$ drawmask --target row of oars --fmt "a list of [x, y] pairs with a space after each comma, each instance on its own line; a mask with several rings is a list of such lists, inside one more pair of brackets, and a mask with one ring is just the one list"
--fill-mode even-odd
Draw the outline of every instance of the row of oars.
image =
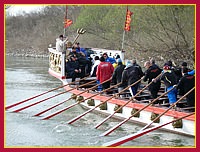
[[[129, 136], [119, 140], [114, 141], [104, 144], [104, 146], [117, 146], [122, 144], [133, 139], [143, 135], [149, 132], [160, 128], [170, 123], [172, 123], [176, 120], [170, 122], [148, 130], [146, 129], [150, 126], [158, 119], [172, 108], [186, 96], [194, 90], [194, 88], [189, 91], [177, 101], [173, 104], [166, 110], [155, 118], [154, 120], [139, 131], [140, 134]], [[112, 99], [116, 97], [128, 89], [141, 81], [143, 79], [139, 79], [139, 80], [132, 84], [127, 87], [121, 91], [110, 97], [104, 101], [97, 105], [80, 115], [72, 119], [67, 122], [68, 124], [72, 124], [73, 123], [81, 118], [101, 105]], [[117, 125], [100, 135], [102, 136], [106, 136], [108, 135], [119, 127], [133, 117], [146, 108], [151, 105], [155, 102], [160, 98], [167, 94], [170, 91], [174, 89], [174, 86], [172, 89], [162, 94], [158, 97], [142, 108], [140, 109], [132, 115], [121, 122]], [[122, 83], [118, 83], [118, 84], [111, 86], [111, 87], [100, 92], [90, 96], [89, 97], [77, 102], [62, 109], [55, 112], [54, 113], [44, 117], [43, 120], [45, 120], [53, 117], [71, 108], [80, 103], [92, 98], [120, 85]], [[58, 89], [64, 87], [68, 85], [75, 84], [75, 83], [86, 79], [87, 77], [84, 78], [67, 84], [48, 91], [22, 101], [11, 105], [6, 107], [5, 109], [7, 110], [21, 104], [38, 97]], [[110, 118], [121, 109], [136, 98], [140, 93], [144, 91], [147, 87], [153, 83], [153, 81], [152, 81], [143, 88], [133, 97], [129, 100], [123, 105], [118, 108], [117, 110], [95, 126], [96, 129], [100, 126]], [[78, 88], [70, 88], [72, 89], [59, 93], [55, 95], [36, 102], [27, 106], [26, 106], [13, 111], [15, 112], [19, 112], [23, 110], [33, 106], [40, 103], [57, 96], [73, 90]], [[35, 116], [39, 116], [56, 107], [72, 99], [74, 97], [71, 97], [66, 100], [60, 102], [60, 103], [56, 104], [49, 108], [34, 115]], [[102, 84], [102, 83], [94, 86], [90, 88], [85, 90], [78, 94], [75, 95], [78, 96], [89, 91], [98, 87], [98, 86]], [[83, 87], [96, 81], [97, 80], [93, 80], [89, 82], [81, 85], [78, 87]], [[159, 78], [161, 75], [160, 73], [155, 79]], [[112, 79], [110, 79], [103, 82], [104, 83], [111, 80]], [[184, 117], [184, 118], [189, 116], [192, 114], [185, 116]]]

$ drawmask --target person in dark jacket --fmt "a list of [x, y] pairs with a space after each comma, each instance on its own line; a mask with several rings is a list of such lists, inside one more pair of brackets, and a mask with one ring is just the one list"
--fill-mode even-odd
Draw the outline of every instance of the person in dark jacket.
[[151, 66], [155, 67], [154, 66], [157, 68], [158, 68], [160, 67], [156, 64], [155, 59], [151, 58], [150, 61]]
[[[177, 78], [174, 72], [173, 72], [168, 65], [165, 65], [163, 68], [163, 72], [164, 72], [160, 79], [161, 80], [163, 81], [166, 87], [166, 89], [167, 91], [173, 88], [173, 86], [177, 84]], [[167, 95], [168, 95], [169, 103], [172, 104], [175, 102], [176, 102], [177, 98], [177, 90], [175, 87], [174, 89], [170, 91]]]
[[[146, 69], [145, 73], [144, 71], [145, 74], [143, 78], [144, 83], [145, 82], [148, 81], [148, 84], [161, 73], [162, 70], [157, 66], [151, 64], [150, 61], [146, 61], [144, 64], [144, 66]], [[156, 97], [157, 99], [158, 92], [160, 89], [161, 83], [159, 79], [158, 80], [152, 83], [148, 88], [151, 94], [151, 97], [155, 99]]]
[[[128, 83], [128, 85], [130, 85], [134, 83], [140, 79], [139, 71], [137, 67], [133, 66], [132, 62], [128, 60], [125, 68], [122, 74], [122, 84], [124, 84]], [[132, 96], [135, 96], [136, 92], [137, 94], [138, 87], [138, 83], [136, 84], [129, 89]]]
[[177, 79], [177, 83], [179, 81], [182, 76], [181, 69], [182, 68], [173, 66], [173, 62], [170, 60], [166, 62], [164, 66], [166, 65], [170, 67], [170, 71], [171, 69], [175, 74]]
[[72, 78], [72, 82], [74, 82], [77, 77], [83, 78], [84, 76], [84, 74], [83, 74], [79, 65], [79, 62], [78, 62], [76, 57], [75, 56], [71, 56], [67, 63], [66, 62], [66, 67], [67, 77], [71, 77]]
[[[194, 86], [195, 88], [195, 77], [194, 75], [190, 75], [188, 74], [188, 70], [187, 68], [183, 68], [182, 71], [183, 76], [180, 80], [177, 86], [178, 91], [179, 95], [183, 95], [193, 88]], [[188, 106], [195, 106], [195, 90], [193, 90], [190, 94], [186, 96], [186, 98]]]
[[[116, 84], [120, 83], [122, 78], [122, 74], [124, 70], [124, 69], [126, 66], [122, 64], [122, 61], [119, 57], [117, 60], [117, 64], [118, 64], [115, 70], [114, 71], [113, 75], [112, 76], [112, 81], [115, 85]], [[121, 84], [120, 86], [119, 84], [118, 91], [118, 92], [122, 91], [127, 84]]]
[[141, 79], [144, 75], [144, 74], [140, 65], [136, 63], [138, 62], [134, 59], [132, 60], [133, 66], [134, 66], [138, 68], [139, 70], [139, 74]]

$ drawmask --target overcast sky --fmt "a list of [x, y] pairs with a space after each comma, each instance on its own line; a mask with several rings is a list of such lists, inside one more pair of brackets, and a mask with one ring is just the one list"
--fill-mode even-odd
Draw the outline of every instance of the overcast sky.
[[41, 8], [45, 6], [43, 5], [13, 5], [7, 9], [7, 10], [10, 15], [18, 15], [23, 13], [24, 12], [28, 13], [33, 11], [37, 11], [41, 9]]

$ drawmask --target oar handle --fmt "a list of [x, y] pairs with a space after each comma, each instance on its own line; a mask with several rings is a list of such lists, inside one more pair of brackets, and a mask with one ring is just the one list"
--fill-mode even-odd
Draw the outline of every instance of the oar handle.
[[142, 79], [142, 78], [138, 80], [132, 84], [128, 86], [116, 94], [116, 96], [121, 95], [119, 94], [127, 90], [131, 87], [135, 85], [141, 81]]
[[[104, 90], [94, 95], [96, 96], [103, 93], [104, 92], [105, 92], [111, 89], [112, 88], [113, 88], [121, 84], [123, 82], [121, 82], [117, 84], [112, 86], [111, 87]], [[111, 99], [115, 97], [116, 96], [113, 96], [111, 97], [106, 100], [102, 102], [98, 105], [94, 107], [94, 109], [98, 107]], [[93, 95], [92, 97], [94, 97]], [[89, 98], [91, 98], [90, 96]]]
[[[136, 94], [135, 96], [134, 96], [123, 105], [118, 108], [119, 109], [116, 109], [114, 113], [110, 115], [101, 122], [95, 126], [96, 129], [100, 126], [110, 118], [116, 113], [120, 110], [125, 106], [128, 104], [134, 99], [142, 92], [149, 86], [152, 85], [150, 84], [154, 82], [152, 81], [148, 84], [137, 93]], [[126, 88], [128, 88], [140, 82], [142, 78], [141, 79], [137, 81], [128, 87]], [[119, 95], [122, 91], [123, 93], [123, 90], [119, 93], [118, 93]], [[160, 76], [159, 74], [157, 77]]]
[[176, 87], [174, 87], [172, 88], [166, 92], [165, 92], [155, 99], [153, 100], [148, 104], [136, 112], [132, 115], [129, 117], [131, 118], [138, 114], [140, 112], [148, 107], [155, 102], [160, 98], [167, 94], [167, 93], [171, 91]]
[[[152, 81], [144, 87], [137, 93], [136, 94], [135, 96], [134, 96], [123, 105], [118, 108], [114, 113], [115, 114], [117, 112], [129, 103], [133, 100], [142, 92], [154, 82]], [[159, 75], [155, 78], [157, 78], [161, 75]], [[138, 82], [137, 81], [137, 83], [138, 83]]]
[[[93, 110], [101, 105], [111, 99], [115, 97], [116, 96], [113, 96], [104, 101], [94, 107], [95, 108], [90, 109], [84, 113], [72, 119], [67, 122], [69, 124], [71, 124], [85, 115], [91, 111], [93, 111]], [[82, 100], [83, 101], [79, 101], [82, 102], [88, 99], [98, 95], [102, 93], [103, 91], [99, 93], [94, 95]], [[104, 90], [104, 91], [108, 91], [107, 90], [117, 86], [121, 84], [121, 82], [109, 88]]]
[[[51, 114], [48, 116], [47, 117], [43, 118], [43, 120], [48, 119], [52, 117], [55, 116], [67, 110], [68, 109], [76, 105], [78, 105], [82, 101], [77, 102], [71, 106], [69, 106], [52, 114]], [[109, 81], [110, 79], [107, 80], [102, 83]], [[95, 96], [99, 94], [96, 94], [92, 96]], [[86, 93], [88, 90], [85, 90]], [[89, 97], [90, 99], [91, 97]], [[83, 101], [84, 101], [84, 98]], [[95, 80], [96, 81], [96, 80]], [[113, 86], [112, 86], [113, 87]], [[99, 93], [100, 94], [100, 93]], [[86, 100], [86, 99], [85, 99]], [[46, 111], [46, 110], [45, 110]], [[40, 113], [41, 114], [41, 113]], [[37, 114], [36, 114], [37, 115]]]
[[[68, 101], [72, 99], [72, 97], [68, 98], [68, 99], [61, 102], [55, 105], [54, 105], [51, 107], [45, 110], [40, 112], [40, 113], [35, 114], [34, 116], [39, 116], [52, 109]], [[87, 85], [94, 82], [95, 81], [97, 80], [92, 80], [94, 81], [91, 81], [85, 84], [78, 86], [81, 87]], [[88, 91], [90, 89], [86, 90], [76, 95], [84, 94], [83, 93]], [[74, 88], [71, 89], [66, 91], [68, 92], [72, 90], [74, 90]]]
[[162, 95], [158, 97], [150, 103], [142, 108], [142, 109], [139, 110], [135, 113], [121, 122], [107, 131], [100, 135], [103, 136], [107, 136], [108, 135], [119, 127], [123, 124], [129, 120], [141, 111], [152, 104], [154, 102], [160, 98], [161, 97], [165, 95], [167, 93], [162, 94]]

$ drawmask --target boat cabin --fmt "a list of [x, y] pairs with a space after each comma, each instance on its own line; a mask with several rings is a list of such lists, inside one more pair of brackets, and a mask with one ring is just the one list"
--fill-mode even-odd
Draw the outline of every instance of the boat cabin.
[[[70, 52], [71, 50], [71, 48], [69, 48], [64, 52], [58, 52], [55, 47], [50, 47], [48, 48], [49, 52], [49, 73], [54, 76], [60, 79], [63, 79], [70, 78], [70, 77], [66, 75], [66, 71], [65, 67], [66, 63], [66, 52]], [[114, 50], [105, 49], [95, 48], [84, 48], [86, 52], [87, 56], [86, 57], [88, 60], [92, 62], [93, 61], [95, 56], [98, 56], [100, 57], [104, 54], [102, 53], [107, 53], [109, 57], [116, 58], [116, 57], [118, 54], [123, 61], [124, 59], [124, 51]], [[89, 74], [89, 70], [86, 74], [87, 75]], [[89, 65], [92, 66], [92, 65], [93, 64]]]

